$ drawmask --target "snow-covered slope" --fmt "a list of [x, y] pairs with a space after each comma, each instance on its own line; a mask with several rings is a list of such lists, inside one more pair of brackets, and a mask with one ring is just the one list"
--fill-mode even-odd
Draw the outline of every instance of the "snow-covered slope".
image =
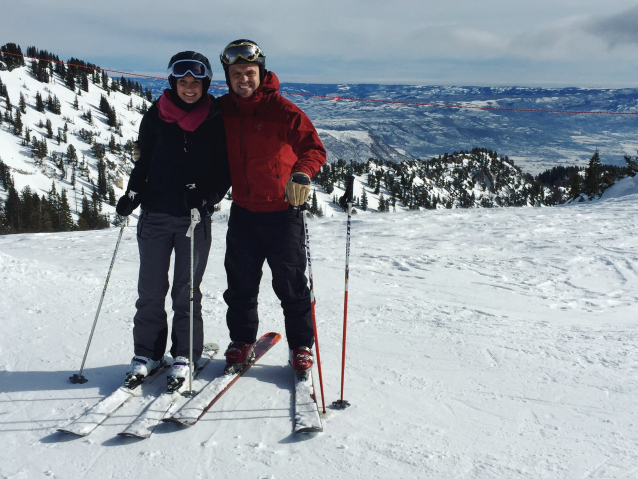
[[[126, 95], [120, 92], [106, 92], [100, 85], [89, 83], [89, 92], [70, 91], [57, 74], [49, 84], [35, 80], [28, 65], [11, 71], [0, 71], [0, 78], [5, 86], [14, 109], [18, 106], [20, 94], [24, 95], [27, 107], [21, 119], [24, 125], [22, 138], [13, 134], [13, 129], [6, 120], [0, 127], [0, 159], [9, 166], [18, 192], [27, 186], [40, 195], [47, 193], [54, 182], [58, 193], [66, 189], [73, 215], [77, 220], [77, 210], [81, 208], [82, 197], [81, 192], [83, 187], [88, 198], [91, 198], [92, 184], [97, 182], [97, 160], [91, 150], [91, 145], [78, 135], [81, 129], [94, 133], [94, 140], [106, 146], [106, 159], [113, 165], [106, 170], [117, 198], [125, 189], [132, 162], [123, 155], [110, 152], [107, 145], [113, 134], [116, 143], [123, 147], [127, 141], [137, 139], [143, 102], [150, 106], [149, 102], [137, 95]], [[47, 141], [48, 155], [40, 166], [33, 158], [31, 146], [22, 144], [27, 127], [31, 137]], [[76, 148], [79, 165], [85, 161], [88, 168], [86, 177], [77, 168], [75, 190], [71, 184], [72, 166], [65, 156], [70, 144]], [[38, 91], [45, 101], [49, 95], [58, 97], [61, 105], [61, 114], [55, 114], [47, 109], [42, 112], [36, 111], [36, 95]], [[110, 105], [114, 108], [121, 126], [117, 129], [108, 126], [106, 116], [99, 110], [101, 96], [105, 96]], [[53, 160], [54, 154], [59, 158], [65, 158], [66, 178], [62, 178], [62, 173]], [[69, 143], [58, 143], [55, 138], [64, 128], [66, 122], [68, 128], [67, 137]], [[45, 126], [48, 119], [51, 123], [54, 138], [48, 140]], [[114, 214], [114, 207], [104, 203], [103, 213]], [[7, 103], [3, 98], [0, 102], [3, 115]], [[89, 123], [84, 117], [90, 110], [92, 119]], [[0, 189], [0, 197], [5, 198], [7, 193]], [[73, 107], [77, 95], [78, 110]]]
[[[126, 228], [84, 372], [90, 382], [73, 386], [67, 378], [79, 368], [117, 237], [117, 230], [0, 236], [0, 315], [3, 319], [0, 345], [0, 478], [121, 478], [295, 478], [299, 477], [346, 478], [634, 478], [638, 471], [638, 376], [636, 305], [638, 301], [638, 187], [630, 177], [617, 184], [610, 199], [553, 208], [511, 208], [406, 212], [399, 214], [358, 214], [353, 218], [349, 292], [348, 339], [344, 396], [353, 406], [343, 411], [330, 410], [322, 435], [297, 437], [292, 434], [292, 380], [285, 343], [279, 344], [194, 427], [183, 429], [163, 423], [149, 440], [137, 441], [116, 436], [140, 411], [140, 401], [131, 402], [88, 437], [80, 439], [54, 432], [121, 384], [131, 354], [138, 257], [134, 229]], [[340, 382], [346, 216], [335, 213], [309, 222], [325, 391], [328, 404], [340, 397]], [[226, 221], [217, 215], [212, 230], [214, 244], [203, 284], [206, 340], [226, 345], [223, 256]], [[270, 288], [270, 273], [266, 267], [260, 298], [261, 332], [284, 330], [280, 305]]]
[[362, 162], [366, 162], [369, 158], [373, 158], [377, 159], [381, 158], [398, 162], [405, 161], [413, 159], [402, 151], [391, 147], [377, 136], [365, 130], [327, 130], [319, 128], [318, 132], [323, 144], [327, 151], [327, 161], [334, 162], [340, 159], [345, 160], [352, 160]]

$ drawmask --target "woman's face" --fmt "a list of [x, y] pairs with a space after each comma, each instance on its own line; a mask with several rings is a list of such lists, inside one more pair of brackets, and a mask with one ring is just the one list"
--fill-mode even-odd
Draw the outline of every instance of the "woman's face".
[[185, 76], [177, 79], [176, 85], [177, 87], [177, 93], [180, 99], [187, 103], [191, 104], [196, 102], [202, 97], [202, 80], [195, 78], [190, 73]]

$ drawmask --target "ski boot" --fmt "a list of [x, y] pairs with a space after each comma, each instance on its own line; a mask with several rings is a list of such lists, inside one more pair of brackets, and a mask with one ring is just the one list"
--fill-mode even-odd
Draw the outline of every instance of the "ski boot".
[[130, 364], [128, 372], [126, 373], [125, 386], [132, 389], [143, 383], [145, 377], [155, 373], [163, 364], [163, 360], [155, 360], [145, 357], [135, 355]]
[[225, 353], [226, 361], [226, 365], [224, 369], [224, 374], [234, 374], [239, 372], [243, 369], [245, 365], [253, 361], [255, 357], [253, 350], [254, 348], [254, 343], [231, 342], [228, 347]]
[[189, 359], [178, 355], [174, 360], [167, 376], [167, 392], [172, 392], [180, 388], [181, 386], [189, 376], [190, 372], [189, 363]]
[[296, 375], [299, 380], [305, 380], [310, 372], [314, 362], [313, 354], [310, 348], [306, 347], [302, 347], [292, 350], [291, 351], [291, 363]]

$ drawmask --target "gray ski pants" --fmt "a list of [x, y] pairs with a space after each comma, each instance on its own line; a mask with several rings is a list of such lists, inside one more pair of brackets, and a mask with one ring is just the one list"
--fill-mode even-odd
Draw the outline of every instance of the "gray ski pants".
[[[140, 260], [138, 287], [137, 311], [134, 318], [134, 354], [157, 360], [163, 357], [167, 346], [168, 326], [165, 300], [169, 287], [169, 271], [171, 256], [174, 251], [174, 262], [173, 283], [171, 292], [173, 315], [171, 338], [172, 344], [170, 351], [173, 357], [182, 356], [189, 358], [190, 340], [190, 255], [191, 249], [190, 238], [185, 237], [190, 225], [190, 217], [176, 217], [165, 214], [142, 212], [137, 228], [137, 237]], [[205, 217], [195, 228], [194, 254], [193, 329], [193, 360], [197, 361], [201, 357], [203, 346], [203, 328], [200, 285], [207, 263], [211, 242], [211, 217]]]

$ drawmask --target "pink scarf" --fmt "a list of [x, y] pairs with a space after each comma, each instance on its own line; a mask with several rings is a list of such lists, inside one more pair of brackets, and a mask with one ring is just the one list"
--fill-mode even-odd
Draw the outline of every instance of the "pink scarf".
[[194, 110], [187, 112], [181, 109], [171, 101], [169, 90], [165, 90], [158, 103], [158, 115], [160, 119], [169, 123], [177, 123], [184, 131], [195, 131], [208, 116], [211, 108], [211, 103], [210, 96], [205, 92], [203, 101]]

